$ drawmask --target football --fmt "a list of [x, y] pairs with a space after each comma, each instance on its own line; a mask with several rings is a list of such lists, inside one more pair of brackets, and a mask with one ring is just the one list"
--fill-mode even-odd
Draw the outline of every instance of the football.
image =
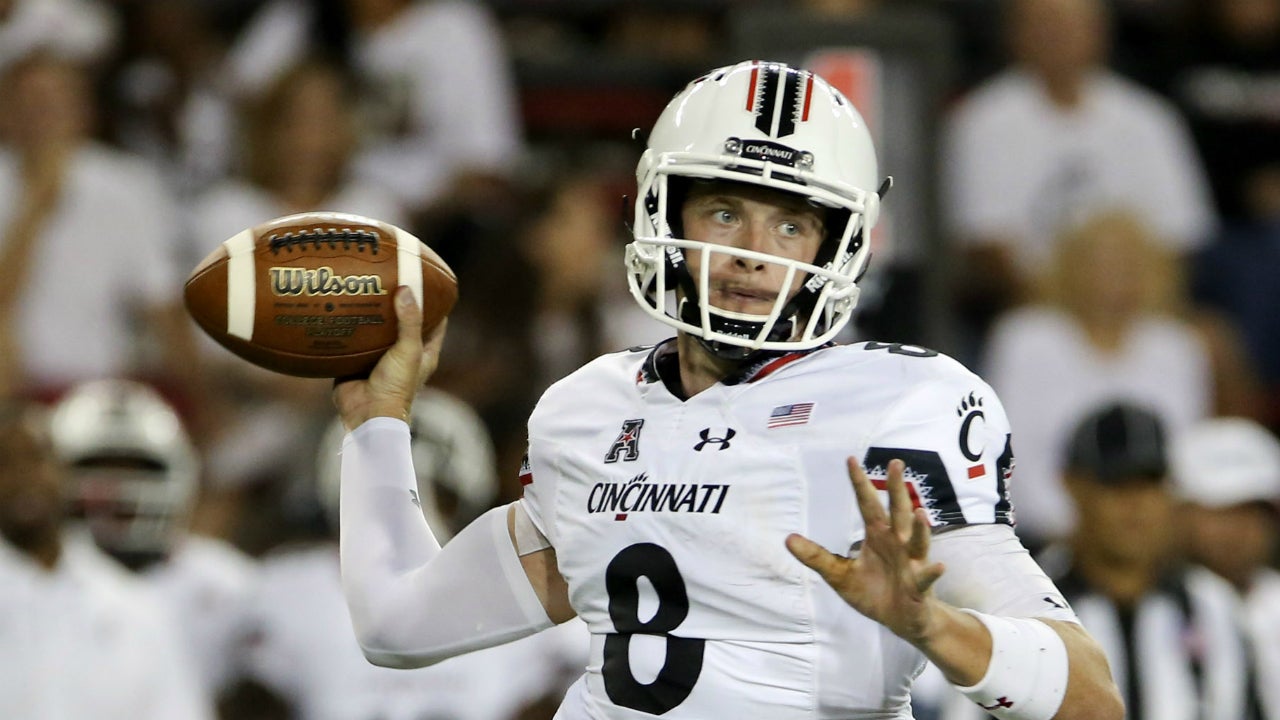
[[400, 284], [412, 288], [422, 307], [424, 339], [453, 308], [458, 292], [455, 274], [439, 256], [410, 233], [384, 222], [352, 214], [312, 212], [278, 218], [245, 230], [222, 243], [194, 269], [185, 283], [184, 300], [188, 313], [207, 334], [237, 356], [269, 370], [298, 377], [336, 378], [366, 375], [398, 337], [393, 295]]

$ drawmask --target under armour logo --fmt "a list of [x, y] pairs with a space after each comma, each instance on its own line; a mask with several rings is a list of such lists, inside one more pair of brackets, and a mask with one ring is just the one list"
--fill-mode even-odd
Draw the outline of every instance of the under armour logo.
[[1006, 696], [1001, 696], [990, 706], [979, 704], [983, 709], [989, 711], [1001, 708], [1012, 708], [1014, 704], [1013, 702], [1008, 700]]
[[736, 431], [732, 428], [727, 428], [723, 437], [710, 437], [711, 428], [704, 428], [699, 433], [701, 440], [694, 447], [695, 450], [700, 452], [708, 444], [714, 443], [719, 445], [718, 450], [722, 451], [730, 447], [730, 440], [736, 435]]

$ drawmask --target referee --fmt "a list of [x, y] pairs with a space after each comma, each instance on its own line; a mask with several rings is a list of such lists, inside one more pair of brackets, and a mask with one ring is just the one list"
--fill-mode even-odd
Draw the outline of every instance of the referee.
[[1233, 618], [1235, 599], [1228, 585], [1206, 570], [1182, 565], [1177, 556], [1180, 530], [1176, 524], [1164, 428], [1157, 416], [1142, 407], [1114, 403], [1089, 414], [1075, 429], [1066, 457], [1065, 482], [1080, 519], [1066, 546], [1054, 549], [1042, 561], [1086, 627], [1102, 646], [1125, 701], [1129, 720], [1240, 720], [1245, 717], [1247, 676], [1242, 643]]

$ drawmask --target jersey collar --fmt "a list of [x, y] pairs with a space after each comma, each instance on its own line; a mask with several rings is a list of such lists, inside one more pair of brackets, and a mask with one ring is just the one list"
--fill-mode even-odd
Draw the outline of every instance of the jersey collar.
[[[662, 382], [674, 396], [685, 399], [679, 380], [679, 367], [676, 338], [669, 338], [654, 346], [642, 364], [636, 378], [637, 384], [642, 385]], [[762, 379], [791, 363], [819, 350], [834, 346], [835, 342], [829, 342], [816, 348], [797, 351], [773, 351], [761, 352], [720, 382], [724, 385], [729, 386], [752, 383]]]

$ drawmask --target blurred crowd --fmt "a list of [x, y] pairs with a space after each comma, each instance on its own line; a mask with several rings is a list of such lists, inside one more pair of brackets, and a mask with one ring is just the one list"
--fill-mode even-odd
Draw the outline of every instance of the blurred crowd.
[[[883, 149], [881, 172], [917, 183], [893, 192], [858, 319], [845, 338], [928, 345], [956, 356], [990, 381], [1008, 409], [1018, 463], [1011, 485], [1021, 538], [1036, 551], [1075, 548], [1064, 577], [1126, 575], [1151, 581], [1106, 596], [1123, 609], [1182, 561], [1196, 561], [1227, 577], [1230, 603], [1250, 596], [1252, 573], [1276, 564], [1280, 460], [1268, 454], [1280, 425], [1280, 4], [1277, 0], [277, 0], [0, 0], [0, 535], [0, 664], [32, 652], [38, 670], [103, 661], [145, 689], [146, 665], [172, 678], [158, 714], [45, 706], [40, 690], [0, 692], [3, 717], [544, 718], [586, 652], [581, 630], [412, 673], [375, 672], [358, 656], [338, 593], [333, 465], [338, 443], [326, 381], [282, 377], [241, 362], [200, 334], [181, 307], [185, 275], [231, 234], [283, 214], [322, 209], [369, 215], [410, 229], [456, 269], [461, 290], [440, 369], [415, 430], [424, 511], [441, 537], [491, 505], [517, 499], [525, 419], [541, 391], [592, 357], [667, 336], [628, 296], [621, 264], [639, 146], [633, 137], [691, 77], [772, 45], [750, 33], [784, 15], [789, 27], [823, 29], [821, 48], [777, 44], [778, 60], [811, 61], [861, 105]], [[1242, 663], [1259, 658], [1272, 674], [1255, 694], [1280, 688], [1280, 611], [1242, 603]], [[1124, 509], [1144, 508], [1138, 490], [1166, 489], [1157, 509], [1118, 523], [1158, 546], [1127, 560], [1073, 545], [1084, 534], [1142, 553], [1139, 541], [1108, 529], [1106, 492], [1124, 486]], [[86, 628], [114, 622], [139, 639], [132, 659], [116, 662], [107, 636], [88, 659], [69, 659], [77, 629], [37, 634], [71, 606]], [[1234, 453], [1171, 457], [1216, 432], [1240, 439], [1256, 480], [1243, 491], [1229, 480]], [[946, 76], [924, 78], [900, 29], [929, 27]], [[1214, 566], [1244, 526], [1258, 546], [1245, 569]], [[93, 558], [102, 547], [168, 611], [149, 613], [128, 579]], [[1165, 537], [1176, 512], [1203, 523], [1207, 529]], [[156, 624], [174, 614], [193, 661]], [[1189, 697], [1211, 698], [1199, 664], [1183, 687]], [[81, 585], [104, 588], [94, 605], [75, 606]], [[1129, 443], [1146, 426], [1177, 442]], [[56, 495], [72, 518], [66, 531], [51, 506]], [[849, 29], [848, 47], [831, 46], [832, 28]], [[46, 596], [11, 632], [12, 614]], [[1125, 466], [1146, 451], [1164, 464]], [[136, 422], [138, 439], [106, 432]], [[1087, 434], [1127, 437], [1117, 449]], [[897, 97], [918, 97], [905, 121]], [[500, 676], [507, 694], [478, 690]], [[1114, 588], [1091, 577], [1093, 594]]]

